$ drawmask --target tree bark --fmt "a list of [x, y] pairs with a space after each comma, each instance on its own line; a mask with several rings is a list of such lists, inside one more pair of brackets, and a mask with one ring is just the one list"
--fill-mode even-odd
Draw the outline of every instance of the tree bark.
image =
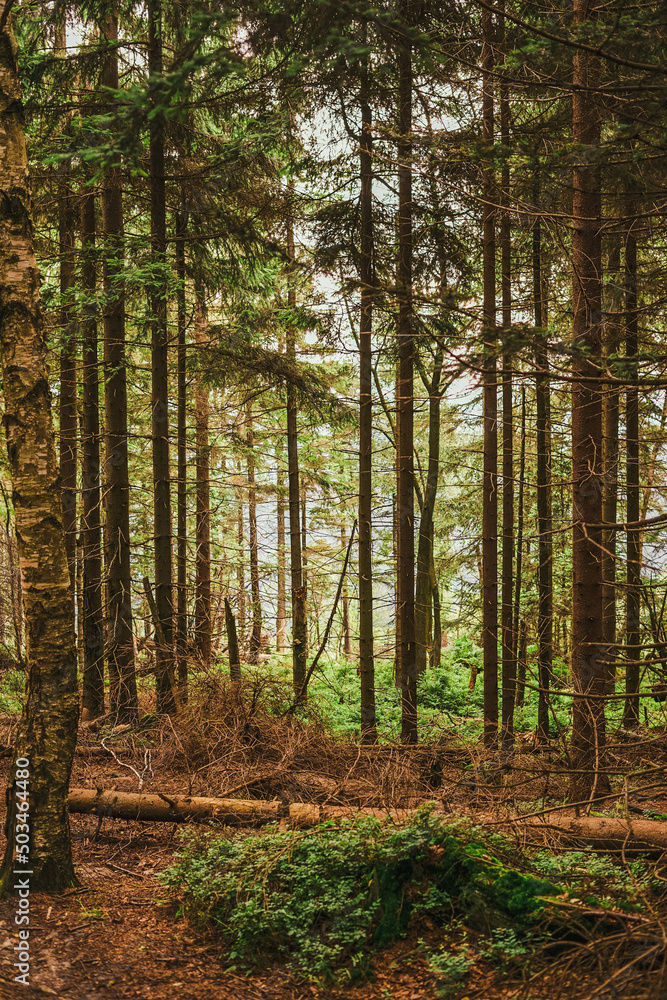
[[[77, 519], [77, 349], [76, 326], [74, 319], [75, 259], [75, 208], [70, 179], [71, 163], [67, 159], [58, 169], [60, 296], [61, 351], [60, 356], [60, 396], [59, 407], [60, 453], [59, 457], [63, 519], [69, 570], [73, 596], [75, 596]], [[64, 17], [60, 16], [56, 28], [55, 53], [61, 57], [66, 56], [66, 27]]]
[[483, 84], [482, 95], [483, 121], [482, 136], [486, 160], [483, 170], [483, 320], [484, 366], [482, 381], [483, 413], [482, 565], [483, 569], [482, 604], [482, 643], [484, 666], [484, 744], [489, 749], [496, 747], [498, 732], [498, 520], [497, 499], [498, 487], [497, 464], [498, 454], [496, 349], [495, 200], [495, 179], [492, 161], [494, 140], [493, 55], [493, 34], [491, 13], [485, 8], [482, 13], [483, 46], [482, 51]]
[[[290, 826], [302, 828], [316, 826], [324, 821], [364, 815], [391, 818], [396, 822], [405, 821], [415, 812], [411, 809], [384, 809], [349, 806], [330, 806], [313, 803], [292, 803], [287, 805], [280, 801], [195, 797], [176, 794], [119, 792], [114, 790], [74, 788], [70, 793], [68, 803], [70, 812], [130, 820], [171, 822], [206, 821], [215, 820], [226, 825], [260, 825], [286, 819]], [[523, 833], [548, 831], [597, 844], [609, 843], [631, 845], [632, 849], [667, 849], [667, 832], [663, 822], [592, 816], [577, 818], [552, 814], [543, 819], [508, 819], [515, 829]], [[436, 812], [443, 808], [432, 803]]]
[[[514, 742], [514, 711], [516, 676], [516, 661], [514, 657], [513, 625], [514, 551], [514, 495], [513, 390], [512, 367], [514, 360], [512, 346], [511, 230], [509, 209], [510, 201], [510, 169], [509, 165], [510, 139], [510, 112], [507, 80], [502, 80], [500, 86], [500, 112], [503, 159], [501, 177], [501, 224], [500, 228], [501, 260], [502, 330], [503, 349], [502, 370], [502, 522], [501, 617], [502, 678], [501, 693], [501, 739], [504, 750], [511, 750]], [[502, 43], [504, 48], [504, 20], [502, 26]]]
[[[519, 488], [517, 510], [516, 569], [513, 630], [513, 655], [518, 664], [520, 658], [519, 652], [521, 639], [520, 630], [523, 545], [525, 483], [526, 448], [526, 399], [525, 384], [521, 385], [521, 429], [519, 463]], [[516, 706], [523, 705], [523, 686], [521, 692], [521, 700], [519, 700], [518, 686], [515, 700]], [[523, 682], [525, 682], [525, 662], [524, 664]]]
[[286, 562], [285, 533], [285, 504], [284, 500], [285, 480], [285, 474], [282, 465], [283, 450], [276, 444], [275, 450], [277, 473], [277, 595], [276, 618], [276, 649], [278, 653], [284, 653], [288, 648], [286, 604], [286, 580], [285, 576]]
[[417, 719], [417, 682], [415, 641], [414, 490], [414, 392], [413, 388], [414, 344], [412, 293], [412, 216], [413, 210], [412, 187], [412, 63], [411, 46], [407, 40], [401, 40], [398, 50], [399, 95], [398, 174], [398, 264], [397, 268], [398, 318], [397, 336], [399, 364], [397, 402], [397, 459], [398, 463], [397, 502], [398, 608], [400, 623], [401, 678], [402, 710], [401, 736], [404, 743], [416, 743], [418, 738]]
[[[308, 557], [307, 534], [307, 492], [304, 486], [301, 493], [301, 541], [302, 563], [302, 584], [304, 604], [304, 612], [307, 624], [305, 634], [305, 639], [306, 657], [309, 652], [308, 608], [308, 599], [309, 595], [308, 580]], [[315, 623], [317, 629], [317, 617], [315, 614]]]
[[[13, 869], [24, 867], [15, 859], [16, 836], [26, 828], [21, 807], [28, 803], [29, 827], [29, 881], [31, 891], [59, 892], [75, 882], [67, 808], [67, 795], [76, 740], [78, 713], [77, 668], [72, 589], [68, 565], [46, 359], [47, 350], [40, 309], [39, 274], [35, 258], [21, 92], [16, 56], [17, 50], [6, 1], [0, 4], [0, 200], [0, 353], [5, 425], [27, 633], [27, 668], [25, 702], [14, 745], [6, 795], [5, 852], [0, 875], [0, 893], [11, 891], [17, 881]], [[22, 776], [24, 758], [29, 781], [27, 797], [15, 781]]]
[[214, 820], [227, 825], [252, 825], [260, 823], [276, 822], [288, 809], [281, 801], [267, 802], [256, 800], [221, 799], [171, 794], [154, 794], [123, 792], [112, 790], [76, 788], [70, 793], [68, 801], [69, 812], [144, 821], [181, 822], [196, 820]]
[[258, 536], [257, 525], [255, 462], [254, 453], [254, 432], [252, 403], [249, 397], [246, 401], [246, 433], [248, 492], [250, 573], [251, 591], [252, 621], [251, 634], [249, 644], [249, 663], [254, 664], [259, 663], [259, 655], [261, 647], [262, 629], [262, 612], [260, 588]]
[[440, 382], [444, 357], [444, 351], [439, 345], [436, 350], [432, 379], [428, 386], [429, 398], [429, 428], [428, 445], [429, 451], [427, 476], [422, 505], [418, 543], [415, 613], [416, 669], [418, 677], [424, 672], [431, 658], [432, 646], [431, 637], [432, 627], [433, 573], [434, 514], [437, 495], [440, 446], [440, 408], [442, 393]]
[[[237, 602], [237, 630], [240, 646], [245, 649], [246, 621], [245, 553], [244, 513], [242, 497], [239, 496], [237, 516], [237, 541], [238, 545], [237, 580], [238, 597]], [[240, 461], [237, 466], [239, 475], [241, 475]]]
[[553, 585], [552, 576], [553, 554], [551, 488], [551, 436], [549, 362], [547, 348], [547, 323], [546, 304], [543, 291], [541, 223], [538, 216], [533, 228], [533, 281], [534, 315], [536, 330], [535, 353], [537, 475], [538, 561], [538, 699], [537, 741], [548, 740], [550, 723], [549, 693], [552, 671], [553, 639]]
[[[106, 507], [105, 558], [108, 586], [108, 649], [110, 708], [120, 722], [133, 722], [138, 714], [132, 620], [131, 587], [127, 399], [125, 336], [124, 238], [123, 219], [122, 177], [119, 165], [115, 164], [106, 168], [102, 188], [102, 214], [105, 243], [103, 258], [103, 273], [105, 297], [104, 314], [105, 426], [106, 437], [105, 500]], [[100, 85], [112, 91], [118, 90], [118, 20], [113, 9], [102, 22], [101, 28], [108, 46], [101, 69]]]
[[441, 665], [443, 637], [442, 629], [441, 606], [440, 594], [438, 582], [436, 574], [435, 563], [432, 550], [431, 555], [431, 582], [433, 606], [433, 647], [431, 659], [431, 665], [432, 669], [438, 669]]
[[516, 707], [523, 707], [525, 702], [525, 688], [527, 664], [527, 625], [525, 619], [521, 619], [518, 627], [517, 646], [517, 666], [518, 664], [516, 693], [515, 698]]
[[[630, 522], [639, 520], [640, 510], [639, 444], [638, 367], [637, 243], [634, 199], [628, 198], [629, 227], [626, 238], [625, 255], [625, 308], [627, 385], [626, 392], [626, 478], [627, 500], [626, 518]], [[639, 696], [641, 644], [640, 625], [641, 599], [641, 528], [627, 530], [626, 609], [626, 648], [627, 664], [623, 724], [627, 729], [639, 725]]]
[[[342, 618], [343, 640], [343, 653], [346, 659], [351, 660], [353, 656], [352, 645], [352, 639], [350, 617], [350, 602], [347, 581], [344, 581], [342, 591]], [[347, 551], [348, 543], [344, 526], [340, 525], [342, 551]]]
[[83, 660], [82, 708], [86, 718], [93, 719], [104, 713], [104, 646], [102, 597], [100, 451], [99, 392], [97, 318], [97, 282], [95, 196], [90, 190], [84, 194], [81, 217], [81, 285], [86, 298], [82, 318], [83, 353], [82, 476], [83, 595], [82, 608]]
[[[603, 506], [603, 521], [616, 524], [617, 520], [619, 435], [619, 407], [620, 395], [618, 386], [611, 384], [605, 388], [602, 414], [604, 479]], [[603, 625], [607, 664], [607, 678], [606, 689], [608, 694], [614, 694], [617, 652], [616, 645], [616, 529], [604, 529], [603, 534], [602, 571], [603, 583]], [[617, 236], [612, 236], [613, 243], [609, 251], [608, 284], [605, 290], [607, 299], [603, 323], [603, 352], [606, 359], [617, 351], [620, 339], [618, 334], [620, 305], [619, 298], [620, 246]], [[608, 359], [604, 365], [610, 366]]]
[[186, 704], [188, 695], [187, 618], [187, 388], [186, 365], [186, 287], [185, 242], [187, 227], [187, 212], [182, 204], [176, 214], [175, 224], [176, 234], [175, 254], [178, 285], [177, 296], [177, 462], [178, 472], [177, 495], [177, 595], [176, 628], [177, 685], [181, 704]]
[[[156, 653], [156, 707], [158, 712], [170, 714], [175, 710], [175, 666], [173, 652], [172, 542], [169, 452], [168, 345], [166, 284], [166, 229], [164, 117], [155, 106], [149, 125], [151, 240], [153, 273], [150, 284], [152, 383], [152, 449], [154, 492], [154, 555], [156, 604], [165, 642]], [[150, 0], [147, 6], [148, 20], [148, 78], [158, 79], [163, 72], [162, 53], [162, 0]]]
[[[196, 460], [196, 548], [195, 567], [196, 573], [195, 596], [195, 645], [197, 656], [206, 668], [210, 667], [212, 644], [211, 599], [210, 493], [210, 447], [209, 438], [210, 404], [208, 386], [199, 381], [195, 391]], [[203, 289], [196, 284], [195, 293], [195, 339], [198, 348], [203, 348], [208, 341], [206, 304]]]
[[231, 680], [236, 681], [241, 681], [241, 674], [239, 646], [236, 628], [236, 622], [228, 599], [226, 596], [224, 600], [226, 629], [227, 633], [230, 676]]
[[[601, 549], [602, 491], [603, 487], [600, 365], [601, 349], [601, 207], [600, 168], [594, 155], [599, 146], [601, 125], [595, 92], [599, 82], [599, 57], [582, 49], [574, 53], [572, 110], [573, 116], [573, 142], [577, 153], [573, 171], [572, 244], [573, 290], [573, 383], [572, 387], [573, 537], [572, 669], [574, 686], [572, 747], [572, 797], [579, 802], [606, 790], [607, 781], [599, 772], [605, 744], [604, 682], [606, 666], [603, 639]], [[586, 24], [589, 9], [585, 0], [575, 0], [574, 15], [575, 25]]]
[[[307, 647], [307, 628], [304, 584], [302, 578], [302, 559], [300, 513], [300, 485], [298, 452], [297, 399], [293, 386], [287, 385], [287, 438], [289, 517], [292, 606], [293, 681], [295, 693], [300, 693], [306, 675]], [[292, 210], [290, 203], [287, 218], [287, 255], [289, 264], [288, 281], [288, 306], [291, 310], [296, 308], [296, 290], [294, 286], [295, 256]], [[294, 328], [290, 323], [286, 337], [286, 355], [293, 361], [296, 357], [296, 336]], [[293, 198], [293, 183], [289, 183], [288, 198]]]
[[377, 739], [375, 693], [372, 540], [372, 344], [374, 275], [373, 270], [374, 236], [373, 221], [372, 114], [370, 104], [370, 90], [368, 56], [362, 65], [360, 96], [362, 127], [360, 139], [360, 279], [361, 287], [359, 353], [359, 486], [358, 521], [359, 665], [361, 708], [361, 742], [374, 743]]

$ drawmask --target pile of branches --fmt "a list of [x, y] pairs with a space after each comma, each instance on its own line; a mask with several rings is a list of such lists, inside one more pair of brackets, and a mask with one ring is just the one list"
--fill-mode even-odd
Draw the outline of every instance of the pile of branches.
[[284, 801], [381, 808], [409, 808], [433, 796], [434, 786], [441, 786], [442, 754], [454, 758], [466, 755], [462, 747], [448, 748], [434, 746], [406, 747], [401, 745], [361, 746], [351, 739], [334, 736], [319, 717], [316, 708], [308, 704], [305, 718], [288, 710], [294, 696], [291, 684], [258, 678], [235, 683], [217, 678], [193, 694], [186, 709], [164, 726], [161, 766], [186, 771], [190, 793], [223, 796], [241, 795], [246, 798], [270, 799], [278, 797]]

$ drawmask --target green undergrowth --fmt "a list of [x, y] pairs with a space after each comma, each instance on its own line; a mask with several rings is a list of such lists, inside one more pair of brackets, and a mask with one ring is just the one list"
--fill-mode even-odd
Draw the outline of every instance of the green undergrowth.
[[0, 672], [0, 712], [11, 714], [18, 714], [21, 710], [25, 685], [25, 673], [17, 668], [12, 667]]
[[512, 930], [518, 942], [529, 939], [552, 914], [549, 898], [562, 890], [548, 879], [512, 866], [510, 846], [499, 836], [483, 836], [480, 830], [459, 822], [445, 822], [429, 808], [421, 808], [404, 826], [364, 815], [349, 821], [325, 823], [304, 832], [286, 832], [275, 829], [260, 836], [239, 838], [186, 831], [182, 852], [163, 878], [180, 899], [181, 912], [194, 921], [216, 927], [226, 940], [226, 956], [235, 966], [246, 969], [269, 959], [284, 960], [297, 969], [318, 978], [367, 971], [372, 953], [424, 926], [448, 928], [463, 920], [467, 932], [493, 945], [494, 932]]
[[[481, 649], [465, 636], [460, 636], [452, 645], [442, 651], [441, 664], [437, 669], [428, 668], [418, 681], [418, 721], [421, 740], [426, 741], [450, 730], [465, 740], [476, 740], [482, 729], [483, 705], [483, 683]], [[359, 681], [355, 662], [325, 657], [309, 683], [309, 698], [311, 705], [335, 733], [354, 738], [360, 734], [361, 720]], [[378, 728], [381, 740], [399, 739], [401, 729], [401, 692], [394, 684], [394, 660], [378, 658], [375, 662], [375, 685]], [[566, 736], [570, 733], [572, 699], [565, 661], [554, 659], [554, 682], [550, 698], [550, 725], [553, 737]], [[515, 710], [515, 731], [519, 737], [536, 732], [538, 712], [536, 646], [530, 646], [524, 704]], [[268, 674], [284, 679], [289, 664], [284, 657], [275, 656], [261, 667]], [[648, 725], [664, 722], [663, 707], [645, 698]], [[607, 707], [608, 724], [612, 729], [620, 724], [623, 704], [619, 699]], [[310, 708], [306, 705], [299, 713], [307, 719]], [[477, 676], [472, 691], [469, 686], [474, 672]]]
[[348, 820], [330, 821], [306, 831], [284, 831], [274, 826], [255, 836], [185, 830], [182, 849], [162, 879], [178, 901], [180, 914], [199, 924], [215, 928], [222, 938], [224, 958], [231, 966], [246, 970], [273, 961], [284, 962], [295, 970], [318, 979], [350, 977], [371, 973], [373, 953], [410, 934], [425, 935], [424, 952], [441, 986], [442, 997], [456, 992], [469, 966], [480, 959], [504, 970], [528, 965], [546, 942], [566, 947], [575, 927], [600, 926], [600, 909], [643, 911], [657, 902], [662, 884], [649, 864], [641, 859], [625, 865], [610, 857], [585, 850], [555, 855], [543, 849], [528, 856], [502, 835], [436, 813], [431, 806], [423, 806], [404, 823], [362, 815]]
[[654, 865], [642, 858], [636, 859], [622, 864], [610, 856], [589, 849], [555, 854], [545, 850], [539, 852], [531, 859], [531, 868], [536, 874], [558, 882], [566, 892], [569, 903], [598, 908], [620, 910], [626, 912], [645, 911], [648, 897], [657, 900], [665, 882], [656, 874]]

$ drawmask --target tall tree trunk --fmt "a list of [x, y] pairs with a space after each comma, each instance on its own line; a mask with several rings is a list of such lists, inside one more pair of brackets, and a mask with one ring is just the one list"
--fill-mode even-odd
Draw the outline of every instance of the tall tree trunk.
[[176, 274], [178, 282], [177, 299], [177, 464], [178, 472], [177, 495], [177, 596], [176, 629], [177, 682], [180, 702], [185, 705], [188, 694], [187, 617], [187, 389], [186, 366], [186, 287], [185, 242], [187, 227], [187, 212], [182, 204], [176, 214], [176, 242], [175, 246]]
[[[575, 148], [584, 150], [576, 159], [573, 172], [572, 266], [573, 270], [573, 383], [572, 387], [573, 541], [572, 667], [574, 688], [572, 746], [572, 794], [576, 800], [584, 800], [607, 790], [608, 783], [599, 770], [603, 757], [605, 741], [604, 683], [605, 677], [602, 612], [602, 578], [600, 557], [603, 484], [600, 363], [601, 351], [601, 217], [600, 168], [590, 153], [600, 147], [600, 117], [596, 102], [596, 90], [599, 84], [599, 58], [585, 50], [577, 50], [574, 55], [573, 78], [573, 140]], [[585, 25], [589, 9], [586, 0], [574, 0], [575, 25]]]
[[[500, 233], [501, 255], [502, 333], [503, 344], [502, 375], [502, 485], [502, 544], [501, 635], [502, 659], [501, 736], [503, 748], [510, 751], [514, 742], [514, 710], [516, 675], [513, 635], [514, 535], [513, 381], [511, 261], [510, 186], [509, 148], [510, 140], [510, 112], [507, 80], [502, 80], [500, 87], [501, 140], [503, 149], [503, 159], [501, 179], [501, 203], [502, 207]], [[502, 26], [504, 46], [504, 19]]]
[[246, 433], [249, 527], [252, 624], [249, 646], [249, 662], [256, 665], [259, 661], [259, 654], [261, 649], [262, 627], [262, 613], [260, 589], [259, 556], [256, 503], [256, 485], [254, 447], [254, 431], [252, 403], [249, 397], [246, 401]]
[[286, 603], [286, 580], [285, 576], [286, 560], [285, 537], [285, 504], [284, 500], [285, 476], [282, 466], [282, 449], [276, 444], [275, 450], [277, 474], [277, 596], [276, 619], [276, 652], [283, 653], [288, 649]]
[[[246, 601], [245, 578], [245, 542], [244, 519], [243, 502], [240, 496], [237, 514], [237, 540], [238, 544], [237, 581], [238, 598], [237, 603], [237, 631], [240, 646], [244, 648], [246, 629]], [[241, 475], [241, 466], [239, 461], [237, 470]]]
[[91, 191], [84, 194], [81, 218], [81, 285], [86, 298], [82, 318], [83, 354], [82, 474], [83, 598], [82, 604], [83, 664], [82, 707], [85, 718], [94, 719], [104, 713], [104, 653], [101, 544], [100, 437], [97, 317], [97, 282], [95, 196]]
[[533, 228], [533, 288], [535, 325], [537, 329], [535, 344], [536, 396], [537, 424], [536, 428], [537, 464], [538, 570], [538, 707], [537, 734], [538, 743], [549, 737], [549, 692], [552, 670], [553, 638], [553, 598], [552, 573], [553, 555], [551, 495], [551, 437], [549, 363], [547, 348], [547, 311], [543, 288], [541, 232], [541, 223], [538, 216]]
[[484, 743], [487, 748], [496, 747], [498, 732], [498, 557], [497, 463], [498, 455], [496, 348], [495, 201], [495, 180], [492, 160], [494, 137], [493, 69], [494, 64], [492, 19], [489, 10], [482, 11], [483, 46], [482, 51], [483, 85], [482, 99], [483, 111], [483, 139], [486, 161], [483, 171], [483, 317], [484, 363], [482, 392], [483, 398], [483, 477], [482, 552], [483, 579], [482, 594], [482, 642], [484, 666]]
[[[342, 615], [343, 637], [343, 653], [346, 659], [351, 660], [353, 655], [352, 648], [352, 640], [350, 618], [350, 602], [348, 589], [346, 580], [344, 580], [342, 590]], [[344, 554], [347, 552], [348, 544], [345, 528], [341, 524], [341, 547]]]
[[[518, 662], [519, 650], [519, 632], [521, 613], [521, 599], [523, 543], [526, 454], [526, 398], [525, 383], [521, 384], [521, 422], [519, 464], [517, 518], [516, 561], [516, 572], [513, 629], [513, 656]], [[514, 700], [516, 705], [523, 705], [523, 693], [518, 701], [518, 690]]]
[[518, 671], [516, 691], [516, 707], [523, 707], [525, 702], [525, 688], [527, 665], [527, 625], [525, 619], [521, 619], [518, 630], [517, 641], [517, 655]]
[[[105, 557], [108, 585], [108, 648], [110, 707], [120, 722], [133, 722], [138, 712], [132, 623], [130, 554], [127, 389], [125, 342], [124, 234], [121, 171], [117, 164], [106, 167], [102, 188], [102, 215], [105, 244], [103, 257], [104, 307], [105, 429], [106, 434], [105, 499], [106, 510]], [[102, 22], [102, 30], [108, 46], [101, 69], [100, 85], [110, 91], [118, 90], [118, 20], [113, 10]]]
[[[300, 513], [300, 485], [298, 453], [297, 398], [293, 387], [289, 385], [287, 389], [287, 428], [288, 484], [291, 575], [292, 609], [293, 683], [297, 696], [301, 692], [306, 676], [307, 648], [307, 628], [305, 598], [305, 588], [302, 577], [302, 559]], [[296, 290], [294, 286], [295, 252], [292, 213], [293, 209], [290, 203], [287, 218], [287, 253], [289, 265], [288, 305], [291, 310], [296, 308]], [[291, 361], [296, 359], [296, 336], [294, 328], [290, 326], [287, 331], [286, 342], [286, 354]], [[294, 187], [291, 182], [288, 188], [288, 198], [293, 198]]]
[[372, 376], [373, 274], [373, 260], [374, 244], [372, 190], [372, 124], [368, 56], [361, 67], [361, 87], [360, 96], [362, 127], [360, 142], [360, 274], [361, 292], [359, 348], [359, 489], [358, 522], [359, 664], [361, 708], [361, 742], [374, 743], [377, 739], [375, 695], [373, 600], [372, 532]]
[[[59, 413], [60, 435], [60, 454], [59, 458], [63, 520], [69, 569], [73, 597], [75, 593], [76, 571], [77, 500], [77, 352], [76, 325], [74, 321], [75, 259], [75, 208], [70, 179], [71, 164], [68, 159], [59, 167], [58, 190], [59, 220], [60, 308], [61, 345], [60, 362], [60, 400]], [[60, 15], [56, 28], [56, 53], [61, 57], [66, 55], [66, 28], [64, 18]]]
[[[394, 682], [396, 687], [400, 689], [402, 682], [401, 653], [401, 623], [399, 597], [399, 573], [398, 550], [398, 509], [397, 494], [392, 494], [392, 559], [395, 570], [394, 589], [394, 618], [395, 630], [394, 653]], [[398, 433], [396, 433], [396, 457], [398, 444]], [[398, 425], [398, 409], [396, 415], [396, 428]]]
[[[306, 616], [306, 621], [308, 624], [308, 599], [309, 595], [308, 580], [308, 558], [307, 535], [307, 492], [304, 486], [301, 496], [301, 540], [302, 562], [302, 585], [304, 597], [304, 612]], [[309, 636], [308, 627], [306, 627], [305, 635], [306, 655], [309, 653]], [[315, 615], [315, 623], [317, 629], [317, 615]]]
[[441, 607], [440, 592], [435, 567], [435, 563], [432, 549], [431, 556], [431, 573], [430, 571], [433, 606], [433, 646], [431, 660], [431, 665], [432, 669], [436, 669], [440, 668], [441, 664], [443, 637], [442, 628]]
[[224, 599], [225, 617], [228, 645], [228, 652], [230, 672], [230, 679], [235, 682], [241, 681], [242, 677], [240, 663], [239, 645], [237, 635], [236, 624], [229, 600], [226, 596]]
[[[196, 571], [195, 602], [195, 644], [197, 655], [205, 667], [210, 666], [212, 642], [211, 605], [211, 556], [210, 533], [210, 449], [209, 438], [210, 404], [208, 387], [200, 381], [195, 391], [196, 459], [196, 554], [195, 567]], [[195, 289], [195, 338], [198, 348], [203, 348], [208, 340], [206, 303], [203, 290], [198, 284]]]
[[415, 611], [416, 667], [418, 677], [425, 671], [430, 659], [433, 591], [433, 578], [432, 574], [434, 531], [434, 515], [438, 483], [440, 443], [440, 408], [442, 393], [440, 382], [444, 357], [443, 349], [439, 345], [436, 350], [432, 380], [428, 386], [429, 400], [429, 431], [428, 444], [429, 452], [427, 476], [422, 505], [418, 544]]
[[[168, 386], [168, 346], [166, 280], [166, 229], [164, 117], [155, 106], [150, 122], [149, 131], [151, 237], [153, 272], [150, 289], [150, 307], [152, 318], [151, 356], [152, 360], [152, 449], [154, 492], [154, 563], [156, 608], [165, 643], [158, 644], [156, 652], [156, 706], [159, 713], [172, 713], [175, 709], [175, 666], [173, 652], [172, 545], [169, 451]], [[149, 0], [147, 8], [149, 36], [148, 41], [148, 76], [154, 80], [162, 76], [162, 0]]]
[[[626, 391], [626, 475], [627, 503], [626, 518], [628, 522], [638, 521], [640, 514], [639, 440], [638, 369], [637, 241], [634, 216], [636, 212], [634, 198], [628, 198], [628, 210], [629, 224], [625, 249], [625, 273], [626, 281], [625, 306], [627, 386]], [[626, 668], [626, 698], [624, 707], [623, 724], [627, 729], [639, 725], [640, 642], [641, 580], [641, 530], [637, 528], [627, 530], [626, 651], [628, 662]]]
[[[16, 885], [15, 869], [27, 869], [30, 891], [62, 891], [74, 882], [67, 803], [67, 794], [77, 734], [78, 708], [76, 642], [74, 631], [74, 608], [65, 540], [46, 357], [47, 351], [40, 310], [39, 275], [35, 258], [21, 92], [16, 59], [16, 46], [7, 2], [1, 2], [0, 7], [0, 211], [0, 353], [5, 427], [27, 630], [27, 668], [25, 702], [14, 745], [6, 793], [5, 852], [0, 875], [0, 893], [10, 892]], [[18, 834], [25, 831], [24, 809], [29, 806], [29, 868], [14, 860]], [[25, 795], [16, 781], [26, 778]]]
[[[618, 464], [619, 442], [619, 387], [611, 383], [605, 388], [602, 407], [603, 459], [604, 476], [603, 491], [603, 522], [617, 523]], [[615, 685], [616, 637], [616, 529], [605, 529], [603, 533], [602, 572], [603, 625], [607, 664], [607, 694], [613, 694]], [[603, 354], [606, 359], [617, 351], [619, 344], [618, 334], [620, 305], [619, 297], [620, 247], [617, 237], [613, 236], [608, 259], [608, 283], [605, 289], [606, 297], [603, 325]], [[605, 366], [611, 364], [606, 360]]]
[[412, 68], [411, 45], [404, 39], [398, 48], [399, 98], [398, 170], [398, 229], [399, 245], [397, 275], [397, 287], [399, 302], [397, 335], [399, 364], [397, 404], [397, 446], [398, 472], [397, 495], [398, 523], [398, 594], [401, 644], [402, 740], [406, 743], [416, 743], [418, 738], [417, 721], [417, 680], [415, 647], [414, 484], [414, 400], [413, 396], [414, 340], [412, 305]]
[[83, 538], [84, 520], [82, 511], [79, 522], [79, 531], [77, 538], [75, 615], [77, 646], [77, 664], [85, 665], [84, 646], [83, 617], [84, 600], [83, 595]]

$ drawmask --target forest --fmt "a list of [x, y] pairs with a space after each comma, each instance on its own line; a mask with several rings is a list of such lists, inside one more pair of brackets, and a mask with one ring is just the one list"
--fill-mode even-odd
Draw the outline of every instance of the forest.
[[428, 1000], [659, 1000], [667, 997], [667, 339], [667, 4], [538, 0], [227, 0], [0, 0], [0, 349], [4, 443], [0, 451], [0, 756], [6, 793], [0, 806], [0, 997], [114, 998]]

